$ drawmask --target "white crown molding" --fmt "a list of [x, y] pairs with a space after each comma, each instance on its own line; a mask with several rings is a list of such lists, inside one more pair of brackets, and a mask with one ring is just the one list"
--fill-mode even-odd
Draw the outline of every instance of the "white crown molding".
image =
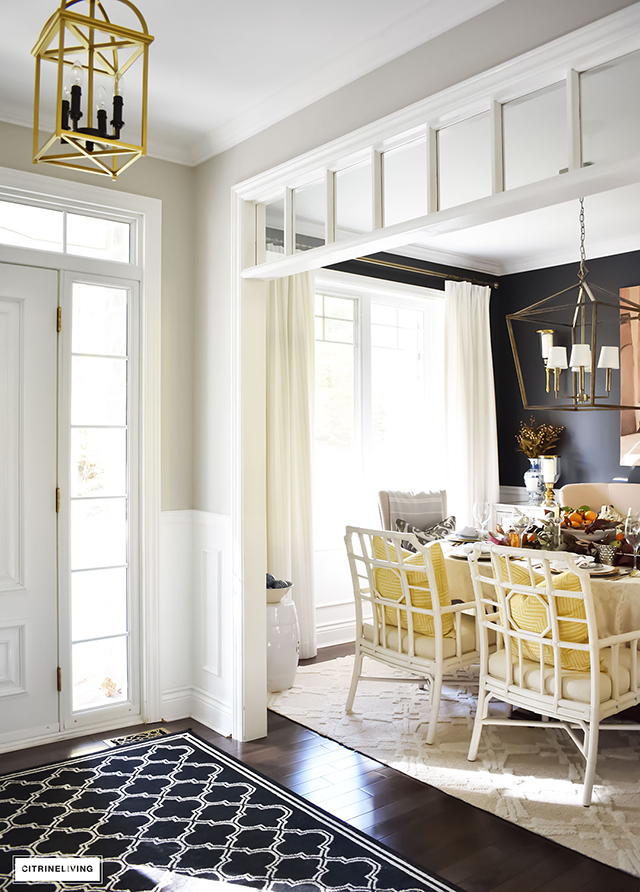
[[550, 85], [566, 77], [568, 70], [591, 68], [640, 48], [640, 2], [433, 95], [244, 181], [233, 188], [245, 200], [270, 200], [287, 186], [294, 188], [320, 178], [325, 170], [344, 165], [350, 156], [376, 148], [383, 149], [400, 134], [428, 127], [438, 128], [487, 109], [493, 99], [504, 102]]
[[478, 258], [471, 255], [460, 254], [455, 252], [437, 250], [414, 244], [393, 251], [394, 255], [421, 260], [428, 263], [435, 263], [447, 266], [460, 268], [493, 276], [498, 276], [504, 274], [504, 264], [490, 261], [485, 258]]
[[159, 140], [148, 140], [146, 157], [165, 162], [177, 164], [184, 166], [191, 167], [195, 166], [192, 159], [192, 153], [190, 147], [168, 146]]
[[[305, 76], [214, 129], [193, 147], [190, 164], [197, 165], [251, 137], [363, 76], [499, 4], [503, 0], [466, 0], [465, 5], [452, 3], [447, 0], [428, 0], [425, 4], [388, 28], [336, 57], [327, 60], [327, 64]], [[407, 31], [414, 37], [407, 39]]]
[[[574, 263], [577, 271], [579, 261], [574, 248], [560, 251], [554, 253], [547, 251], [541, 254], [524, 256], [520, 258], [513, 258], [503, 264], [503, 270], [497, 275], [508, 275], [540, 269], [549, 268]], [[603, 240], [590, 244], [589, 257], [586, 264], [591, 260], [640, 250], [640, 240], [637, 235], [609, 240]]]
[[[420, 245], [409, 245], [398, 248], [389, 248], [388, 252], [400, 257], [465, 269], [475, 272], [498, 277], [574, 263], [578, 263], [575, 248], [551, 252], [547, 250], [538, 254], [529, 254], [499, 262], [495, 262], [465, 254], [433, 250]], [[611, 256], [640, 250], [640, 239], [636, 234], [626, 238], [618, 239], [590, 241], [589, 259]], [[322, 268], [316, 274], [316, 283], [325, 279], [330, 272], [340, 276], [339, 271], [333, 271]], [[365, 278], [348, 274], [351, 279]]]
[[5, 123], [16, 126], [25, 127], [31, 129], [33, 128], [33, 122], [32, 118], [27, 119], [26, 117], [21, 118], [5, 113], [0, 110], [0, 120]]

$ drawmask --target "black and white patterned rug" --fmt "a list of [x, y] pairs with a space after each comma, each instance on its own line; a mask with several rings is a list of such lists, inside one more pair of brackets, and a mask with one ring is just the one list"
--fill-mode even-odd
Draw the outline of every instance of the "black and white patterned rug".
[[271, 892], [360, 892], [401, 892], [433, 890], [448, 892], [456, 888], [408, 863], [378, 843], [188, 732], [132, 744], [92, 755], [0, 777], [0, 889], [10, 892], [45, 892], [73, 888], [56, 883], [13, 883], [13, 857], [102, 857], [102, 883], [82, 885], [85, 890], [213, 892], [226, 888], [267, 890]]

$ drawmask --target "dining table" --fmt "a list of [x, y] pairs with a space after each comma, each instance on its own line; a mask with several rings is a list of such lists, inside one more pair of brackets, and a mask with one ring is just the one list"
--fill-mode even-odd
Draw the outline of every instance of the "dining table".
[[[616, 575], [608, 576], [591, 576], [591, 587], [599, 636], [604, 637], [620, 634], [640, 628], [640, 575], [636, 576], [630, 575], [626, 570]], [[459, 546], [445, 542], [443, 548], [451, 599], [467, 601], [474, 601], [474, 593], [468, 560], [457, 551]], [[491, 563], [487, 560], [479, 562], [480, 572], [488, 577], [492, 575]]]

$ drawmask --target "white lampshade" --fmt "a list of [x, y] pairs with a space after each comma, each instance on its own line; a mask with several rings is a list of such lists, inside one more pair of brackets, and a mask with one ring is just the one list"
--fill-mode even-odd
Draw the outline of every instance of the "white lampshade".
[[555, 483], [556, 478], [557, 460], [557, 456], [541, 456], [541, 468], [543, 480], [544, 483]]
[[577, 369], [581, 367], [590, 368], [591, 364], [591, 349], [589, 344], [574, 344], [572, 348], [569, 366], [573, 369]]
[[540, 335], [541, 355], [544, 360], [548, 360], [549, 352], [553, 345], [553, 330], [547, 329], [549, 330], [538, 330], [538, 334]]
[[603, 346], [601, 349], [600, 355], [598, 363], [598, 368], [619, 369], [619, 351], [618, 347], [610, 346]]
[[567, 356], [566, 347], [560, 346], [552, 346], [549, 350], [549, 356], [548, 354], [547, 364], [549, 368], [564, 369], [568, 368], [567, 361]]

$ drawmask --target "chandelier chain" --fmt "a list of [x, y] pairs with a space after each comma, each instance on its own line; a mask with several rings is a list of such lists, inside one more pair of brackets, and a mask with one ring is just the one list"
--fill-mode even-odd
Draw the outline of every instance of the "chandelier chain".
[[585, 242], [585, 225], [584, 202], [584, 198], [580, 198], [580, 214], [579, 218], [580, 222], [580, 266], [578, 274], [580, 281], [584, 280], [588, 272], [585, 263], [586, 259]]

